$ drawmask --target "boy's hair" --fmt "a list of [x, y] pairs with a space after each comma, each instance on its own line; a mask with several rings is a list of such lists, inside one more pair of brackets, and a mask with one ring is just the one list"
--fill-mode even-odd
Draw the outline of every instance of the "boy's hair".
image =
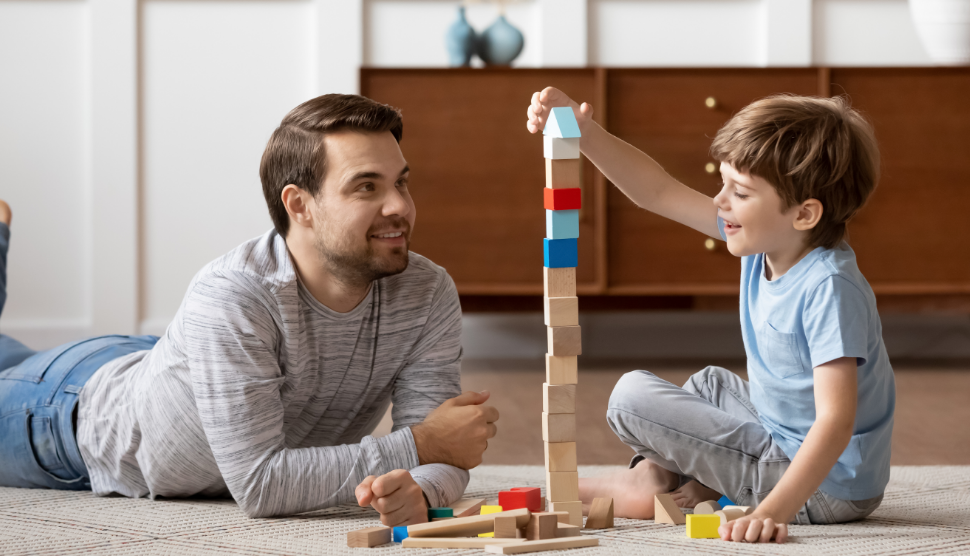
[[835, 248], [847, 237], [846, 224], [862, 207], [875, 188], [879, 177], [879, 153], [872, 127], [859, 112], [853, 109], [845, 97], [823, 98], [788, 95], [775, 95], [755, 102], [742, 109], [718, 131], [711, 148], [712, 156], [719, 161], [728, 163], [741, 172], [749, 172], [770, 182], [782, 199], [785, 210], [810, 198], [820, 201], [823, 208], [822, 218], [808, 235], [811, 247]]
[[323, 139], [327, 133], [348, 129], [363, 132], [390, 132], [399, 143], [403, 133], [403, 121], [399, 110], [358, 95], [327, 94], [307, 101], [290, 111], [272, 134], [263, 153], [259, 170], [263, 191], [271, 218], [277, 231], [282, 237], [286, 237], [289, 226], [288, 214], [280, 196], [286, 185], [293, 184], [315, 196], [318, 192], [327, 168]]

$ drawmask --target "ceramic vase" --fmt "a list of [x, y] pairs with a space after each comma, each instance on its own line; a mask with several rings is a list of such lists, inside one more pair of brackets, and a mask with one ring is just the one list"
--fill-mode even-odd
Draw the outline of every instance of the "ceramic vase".
[[942, 65], [961, 65], [970, 64], [970, 0], [909, 0], [909, 8], [920, 39], [933, 61]]
[[446, 46], [448, 53], [449, 61], [449, 65], [453, 67], [468, 67], [476, 49], [477, 36], [475, 31], [466, 20], [464, 6], [458, 7], [458, 18], [449, 28], [446, 34]]
[[495, 22], [479, 36], [477, 53], [487, 65], [509, 65], [521, 52], [524, 46], [524, 39], [523, 34], [506, 20], [504, 15], [500, 15]]

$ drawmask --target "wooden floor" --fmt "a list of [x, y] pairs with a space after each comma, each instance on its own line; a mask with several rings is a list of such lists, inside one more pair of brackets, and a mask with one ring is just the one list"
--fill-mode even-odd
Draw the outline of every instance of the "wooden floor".
[[[892, 463], [898, 465], [970, 464], [970, 363], [957, 363], [945, 366], [894, 362], [897, 393], [896, 417], [893, 436]], [[492, 394], [491, 403], [499, 409], [501, 416], [498, 426], [498, 434], [490, 443], [484, 458], [484, 464], [544, 464], [540, 424], [544, 370], [542, 361], [466, 361], [463, 366], [463, 390], [489, 390]], [[644, 368], [673, 383], [681, 385], [705, 364], [658, 362], [651, 364], [613, 361], [596, 363], [581, 360], [579, 386], [577, 396], [578, 460], [580, 464], [627, 464], [633, 452], [619, 441], [608, 427], [605, 416], [609, 396], [618, 378], [629, 370]], [[722, 366], [743, 374], [744, 362], [716, 362]]]

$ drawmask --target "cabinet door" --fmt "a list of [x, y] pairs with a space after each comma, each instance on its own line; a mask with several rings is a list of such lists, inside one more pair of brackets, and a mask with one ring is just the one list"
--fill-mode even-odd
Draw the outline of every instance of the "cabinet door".
[[[712, 197], [719, 191], [721, 181], [717, 164], [709, 155], [710, 144], [719, 128], [735, 113], [754, 100], [776, 93], [815, 95], [818, 91], [817, 69], [772, 69], [610, 70], [608, 77], [608, 127], [611, 132], [649, 155], [679, 181]], [[610, 187], [608, 211], [608, 271], [610, 292], [628, 294], [737, 294], [740, 264], [719, 240], [710, 251], [703, 234], [639, 208], [614, 187]]]
[[849, 225], [849, 242], [857, 254], [860, 269], [878, 294], [970, 293], [970, 97], [970, 68], [882, 68], [878, 69], [832, 69], [832, 92], [846, 92], [855, 107], [862, 111], [873, 124], [881, 155], [881, 179], [868, 204]]
[[[411, 167], [411, 192], [418, 210], [411, 248], [447, 269], [462, 294], [541, 294], [545, 220], [542, 191], [545, 183], [542, 138], [526, 131], [527, 111], [533, 93], [553, 84], [577, 99], [592, 99], [595, 87], [593, 69], [561, 70], [512, 70], [506, 69], [458, 70], [364, 69], [360, 85], [365, 96], [402, 109], [405, 124], [401, 148]], [[581, 216], [577, 281], [581, 285], [595, 282], [593, 166], [584, 160], [584, 206]]]

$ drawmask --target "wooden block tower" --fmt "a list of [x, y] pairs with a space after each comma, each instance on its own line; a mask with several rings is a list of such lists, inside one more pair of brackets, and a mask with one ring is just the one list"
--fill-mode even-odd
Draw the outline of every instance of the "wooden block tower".
[[577, 356], [581, 354], [581, 332], [578, 320], [578, 299], [576, 293], [576, 267], [578, 262], [579, 212], [581, 205], [579, 145], [580, 131], [571, 107], [559, 107], [551, 110], [543, 132], [546, 179], [544, 202], [546, 217], [546, 237], [544, 241], [544, 317], [547, 328], [548, 350], [546, 357], [546, 382], [543, 386], [543, 405], [542, 424], [547, 482], [546, 493], [550, 511], [568, 511], [570, 525], [582, 527], [582, 505], [579, 500], [576, 447], [575, 397], [578, 379]]

